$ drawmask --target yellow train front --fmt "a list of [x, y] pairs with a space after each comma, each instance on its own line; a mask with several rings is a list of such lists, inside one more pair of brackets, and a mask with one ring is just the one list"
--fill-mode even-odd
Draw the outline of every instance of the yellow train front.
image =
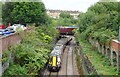
[[49, 71], [59, 71], [59, 70], [61, 67], [61, 61], [60, 57], [56, 56], [50, 56], [48, 66]]
[[61, 67], [61, 63], [62, 61], [61, 60], [65, 46], [68, 41], [72, 39], [68, 37], [64, 37], [66, 38], [62, 38], [59, 40], [58, 41], [54, 47], [50, 54], [49, 62], [48, 63], [48, 67], [49, 71], [59, 71], [59, 70]]

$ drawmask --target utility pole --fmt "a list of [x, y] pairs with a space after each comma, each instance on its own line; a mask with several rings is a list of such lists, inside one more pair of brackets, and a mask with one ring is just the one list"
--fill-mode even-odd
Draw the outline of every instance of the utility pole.
[[120, 43], [120, 25], [119, 28], [119, 33], [118, 40]]

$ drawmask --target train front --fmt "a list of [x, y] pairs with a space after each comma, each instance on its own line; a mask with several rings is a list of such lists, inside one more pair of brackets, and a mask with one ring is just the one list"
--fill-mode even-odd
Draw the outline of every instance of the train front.
[[59, 71], [59, 70], [61, 67], [61, 62], [60, 57], [56, 56], [50, 56], [48, 66], [49, 71]]

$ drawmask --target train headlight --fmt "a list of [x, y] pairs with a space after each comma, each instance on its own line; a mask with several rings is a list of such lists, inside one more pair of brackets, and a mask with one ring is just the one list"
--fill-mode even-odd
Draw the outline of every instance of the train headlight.
[[60, 62], [57, 62], [57, 65], [60, 65]]
[[58, 67], [58, 68], [62, 66], [60, 64], [56, 66]]
[[52, 62], [49, 62], [49, 64], [52, 64]]
[[48, 66], [51, 66], [51, 64], [48, 64]]

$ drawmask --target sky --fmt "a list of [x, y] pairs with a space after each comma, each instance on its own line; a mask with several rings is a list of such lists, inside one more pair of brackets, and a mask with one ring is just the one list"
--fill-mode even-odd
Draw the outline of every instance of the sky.
[[[82, 12], [86, 12], [89, 6], [90, 7], [92, 5], [93, 5], [100, 0], [42, 0], [45, 5], [46, 8], [48, 9], [61, 10], [71, 10], [75, 11], [76, 10]], [[120, 1], [120, 0], [118, 0], [116, 1]]]
[[[42, 0], [42, 1], [45, 5], [46, 9], [60, 10], [71, 10], [75, 11], [86, 12], [88, 8], [92, 5], [93, 5], [100, 0]], [[116, 0], [119, 1], [120, 1], [120, 0]], [[1, 1], [3, 0], [0, 0]]]

